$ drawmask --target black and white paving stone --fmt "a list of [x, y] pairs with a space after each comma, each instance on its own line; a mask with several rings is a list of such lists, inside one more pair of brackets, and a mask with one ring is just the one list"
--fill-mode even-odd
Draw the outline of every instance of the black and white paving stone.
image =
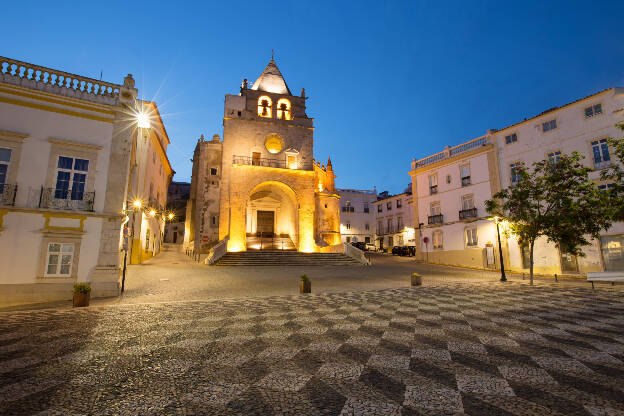
[[214, 301], [142, 304], [75, 309], [54, 309], [0, 313], [0, 415], [436, 415], [451, 414], [496, 415], [624, 415], [624, 303], [623, 292], [549, 286], [531, 287], [517, 283], [457, 284], [361, 292]]

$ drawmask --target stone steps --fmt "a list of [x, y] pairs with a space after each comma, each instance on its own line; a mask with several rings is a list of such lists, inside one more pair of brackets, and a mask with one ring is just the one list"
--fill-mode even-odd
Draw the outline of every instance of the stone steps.
[[293, 251], [245, 251], [245, 252], [226, 253], [215, 265], [218, 266], [359, 266], [362, 264], [350, 257], [340, 253], [304, 253]]

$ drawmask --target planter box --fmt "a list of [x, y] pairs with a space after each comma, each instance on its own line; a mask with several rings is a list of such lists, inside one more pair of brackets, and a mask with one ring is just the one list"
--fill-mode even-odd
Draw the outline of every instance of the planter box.
[[73, 307], [84, 307], [89, 306], [90, 297], [90, 293], [85, 294], [83, 293], [74, 293], [73, 296]]
[[301, 294], [306, 293], [311, 293], [311, 282], [309, 281], [300, 281], [300, 292]]
[[416, 273], [412, 273], [411, 278], [411, 286], [421, 286], [422, 284], [422, 276]]

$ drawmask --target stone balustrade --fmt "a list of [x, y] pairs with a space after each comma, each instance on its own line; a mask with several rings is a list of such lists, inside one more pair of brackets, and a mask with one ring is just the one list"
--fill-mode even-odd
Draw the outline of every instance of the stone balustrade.
[[121, 85], [115, 84], [40, 66], [0, 56], [0, 82], [59, 95], [110, 105], [116, 105]]
[[435, 154], [423, 159], [413, 161], [412, 168], [415, 169], [423, 167], [457, 155], [486, 145], [488, 144], [488, 136], [483, 136], [464, 143], [453, 147], [448, 147], [443, 151]]

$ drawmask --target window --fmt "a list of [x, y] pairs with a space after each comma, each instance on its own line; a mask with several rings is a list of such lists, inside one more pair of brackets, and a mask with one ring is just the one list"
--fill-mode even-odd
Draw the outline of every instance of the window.
[[388, 201], [386, 205], [388, 211], [391, 210], [392, 210], [392, 205], [391, 201]]
[[399, 246], [403, 246], [404, 244], [404, 240], [403, 235], [399, 235], [398, 238], [398, 244]]
[[381, 204], [380, 204], [376, 207], [378, 207], [378, 212], [382, 212], [383, 210], [383, 208]]
[[396, 206], [397, 208], [401, 208], [402, 206], [402, 201], [401, 199], [397, 199], [396, 202]]
[[398, 217], [397, 220], [397, 231], [399, 231], [403, 229], [403, 221], [402, 217]]
[[351, 206], [351, 202], [350, 201], [346, 201], [345, 206], [342, 207], [342, 212], [351, 212], [351, 213], [355, 212], [353, 206]]
[[602, 169], [610, 165], [610, 157], [607, 139], [599, 139], [591, 142], [591, 146], [592, 150], [594, 165], [595, 169]]
[[542, 127], [544, 133], [545, 132], [556, 129], [557, 127], [556, 119], [553, 119], [542, 123]]
[[521, 179], [520, 172], [519, 167], [520, 169], [520, 163], [514, 163], [510, 165], [510, 176], [511, 184], [513, 185], [519, 183]]
[[55, 191], [55, 199], [68, 199], [69, 196], [73, 200], [82, 200], [84, 196], [87, 175], [89, 164], [89, 160], [67, 157], [63, 156], [59, 156], [57, 166], [57, 177]]
[[388, 233], [390, 233], [394, 232], [393, 227], [393, 223], [392, 218], [388, 218], [387, 223], [387, 229]]
[[366, 231], [370, 230], [370, 226], [369, 223], [365, 223], [365, 230], [368, 230]]
[[218, 169], [216, 168], [211, 168], [210, 171], [210, 175], [215, 176], [218, 174]]
[[624, 233], [619, 235], [605, 236], [600, 236], [601, 248], [605, 265], [605, 271], [619, 271], [624, 270]]
[[476, 227], [471, 227], [473, 228], [467, 228], [465, 231], [466, 246], [471, 247], [477, 246], [477, 241], [478, 243], [477, 236], [477, 231]]
[[549, 161], [549, 163], [554, 164], [560, 161], [561, 157], [561, 152], [559, 151], [555, 151], [547, 154], [547, 157]]
[[351, 237], [349, 236], [346, 237], [346, 242], [349, 243], [351, 242]]
[[430, 215], [433, 216], [438, 215], [441, 213], [440, 204], [439, 202], [434, 202], [430, 204]]
[[366, 244], [370, 244], [371, 238], [367, 236], [366, 238], [365, 236], [365, 242]]
[[383, 225], [382, 221], [379, 221], [377, 224], [377, 234], [383, 234]]
[[272, 116], [272, 100], [267, 96], [261, 96], [258, 100], [258, 116], [262, 117], [271, 118]]
[[5, 148], [0, 148], [0, 193], [4, 192], [3, 191], [3, 185], [5, 185], [7, 181], [8, 168], [12, 152], [11, 149]]
[[50, 242], [47, 247], [45, 276], [54, 277], [67, 277], [71, 276], [71, 272], [74, 252], [74, 243], [62, 243]]
[[430, 177], [429, 175], [429, 180], [430, 194], [436, 194], [438, 190], [437, 175], [431, 175]]
[[277, 118], [280, 119], [287, 120], [291, 120], [291, 104], [289, 100], [283, 98], [278, 100], [277, 105]]
[[351, 228], [351, 224], [350, 223], [346, 223], [346, 229], [350, 230]]
[[433, 248], [436, 249], [442, 249], [443, 245], [443, 238], [442, 231], [435, 231], [433, 234], [432, 238], [433, 242]]
[[512, 134], [505, 136], [505, 143], [508, 144], [514, 143], [517, 142], [517, 135], [516, 133], [512, 133]]
[[460, 167], [461, 175], [461, 181], [462, 187], [467, 186], [471, 184], [471, 180], [470, 165], [464, 165]]
[[593, 117], [593, 116], [602, 114], [602, 105], [600, 104], [595, 104], [597, 105], [590, 106], [586, 108], [585, 109], [585, 117], [588, 118]]
[[473, 195], [464, 195], [461, 197], [462, 209], [462, 210], [466, 210], [474, 208], [474, 204]]
[[363, 211], [364, 213], [368, 213], [370, 212], [369, 209], [369, 203], [367, 202], [364, 203]]
[[261, 161], [261, 153], [259, 152], [252, 152], [252, 165], [257, 166], [259, 166]]
[[388, 236], [387, 239], [388, 243], [387, 245], [388, 247], [392, 247], [393, 245], [393, 238], [392, 236]]
[[149, 230], [146, 230], [145, 239], [145, 250], [149, 250], [149, 246], [150, 238]]
[[211, 228], [213, 228], [217, 226], [218, 221], [217, 216], [212, 216], [211, 219]]

